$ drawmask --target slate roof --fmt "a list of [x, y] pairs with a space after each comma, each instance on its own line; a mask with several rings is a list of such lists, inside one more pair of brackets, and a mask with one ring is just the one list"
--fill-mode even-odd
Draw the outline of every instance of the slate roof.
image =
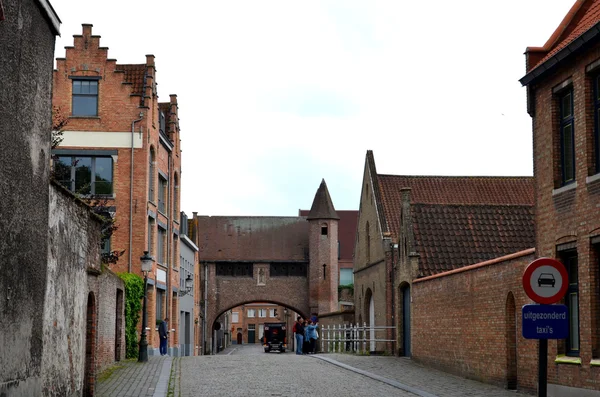
[[326, 185], [325, 181], [323, 179], [316, 193], [312, 204], [311, 209], [307, 217], [308, 220], [319, 219], [340, 219], [336, 212]]
[[125, 82], [132, 84], [132, 93], [135, 94], [142, 95], [144, 87], [144, 77], [146, 70], [146, 64], [116, 64], [116, 70], [124, 71], [124, 78]]
[[533, 207], [529, 205], [506, 206], [498, 205], [456, 205], [416, 204], [411, 207], [416, 249], [419, 256], [419, 278], [485, 261], [530, 248], [535, 246], [534, 220]]
[[198, 236], [197, 243], [199, 250], [199, 260], [204, 261], [224, 261], [287, 262], [308, 262], [308, 238], [309, 224], [304, 217], [254, 217], [232, 216], [198, 216]]
[[[336, 212], [339, 217], [338, 228], [338, 239], [340, 243], [340, 261], [348, 260], [351, 261], [353, 260], [354, 247], [356, 239], [356, 233], [358, 218], [358, 210], [337, 210]], [[309, 214], [309, 210], [300, 210], [298, 215], [305, 217]]]
[[383, 208], [384, 218], [387, 223], [384, 230], [390, 232], [395, 241], [398, 237], [398, 229], [400, 220], [401, 188], [411, 188], [411, 203], [453, 205], [484, 205], [533, 206], [534, 202], [533, 177], [486, 177], [418, 176], [377, 175], [381, 196], [381, 208]]
[[532, 65], [532, 69], [537, 68], [560, 51], [585, 33], [600, 21], [600, 1], [596, 0], [578, 0], [571, 9], [545, 45], [540, 48], [530, 48], [527, 50], [548, 52], [536, 65]]

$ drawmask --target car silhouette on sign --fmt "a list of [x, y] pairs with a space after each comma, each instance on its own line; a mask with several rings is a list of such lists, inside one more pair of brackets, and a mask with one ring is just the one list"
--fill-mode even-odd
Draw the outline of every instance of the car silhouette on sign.
[[538, 279], [538, 286], [540, 287], [545, 286], [549, 286], [554, 287], [555, 285], [555, 279], [553, 274], [549, 273], [541, 273]]

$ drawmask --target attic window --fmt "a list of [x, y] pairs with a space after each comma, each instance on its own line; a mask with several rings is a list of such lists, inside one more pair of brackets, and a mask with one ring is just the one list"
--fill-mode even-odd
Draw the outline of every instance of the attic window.
[[327, 225], [323, 225], [321, 228], [321, 235], [325, 235], [324, 236], [328, 235], [328, 229]]

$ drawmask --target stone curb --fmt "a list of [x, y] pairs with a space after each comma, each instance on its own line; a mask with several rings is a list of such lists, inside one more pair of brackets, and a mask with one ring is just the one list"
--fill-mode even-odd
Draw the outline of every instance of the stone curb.
[[308, 357], [316, 358], [340, 367], [345, 369], [384, 383], [399, 389], [412, 393], [421, 397], [439, 397], [435, 395], [421, 390], [381, 376], [359, 369], [326, 357], [321, 355], [311, 355]]

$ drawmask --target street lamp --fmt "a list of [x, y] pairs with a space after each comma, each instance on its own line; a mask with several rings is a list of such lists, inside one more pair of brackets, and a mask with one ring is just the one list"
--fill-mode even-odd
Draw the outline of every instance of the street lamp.
[[147, 347], [148, 345], [146, 332], [147, 322], [147, 312], [146, 308], [147, 304], [147, 289], [148, 273], [152, 270], [152, 266], [154, 259], [152, 256], [150, 256], [148, 251], [144, 251], [144, 255], [140, 257], [141, 263], [141, 269], [144, 275], [144, 286], [143, 305], [141, 338], [140, 339], [139, 345], [138, 362], [148, 362], [148, 351]]
[[181, 297], [186, 295], [192, 291], [193, 284], [193, 280], [191, 276], [191, 275], [188, 274], [187, 278], [185, 280], [185, 290], [181, 291], [179, 291], [178, 296], [180, 296]]

